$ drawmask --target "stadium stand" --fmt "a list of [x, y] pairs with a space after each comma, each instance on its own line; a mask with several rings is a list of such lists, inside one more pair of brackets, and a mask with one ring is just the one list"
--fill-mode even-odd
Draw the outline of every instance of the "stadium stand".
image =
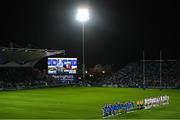
[[66, 52], [63, 50], [53, 50], [41, 49], [37, 49], [21, 48], [12, 48], [0, 47], [0, 67], [32, 67], [40, 60], [45, 57], [46, 57], [59, 54], [63, 54]]
[[[137, 62], [135, 63], [131, 63], [123, 67], [123, 68], [116, 72], [110, 75], [104, 77], [98, 78], [100, 79], [106, 84], [116, 84], [121, 87], [143, 87], [143, 66], [141, 62]], [[175, 88], [179, 87], [180, 79], [180, 64], [178, 61], [174, 62], [167, 61], [162, 63], [162, 87], [165, 88]], [[153, 87], [151, 88], [159, 87], [160, 75], [160, 70], [159, 63], [157, 62], [152, 62], [150, 63], [146, 63], [145, 74], [146, 87]]]
[[[0, 47], [0, 90], [7, 90], [35, 88], [64, 85], [70, 84], [68, 85], [89, 86], [99, 86], [122, 87], [143, 87], [143, 66], [142, 61], [137, 62], [128, 64], [118, 70], [112, 70], [117, 65], [105, 65], [105, 67], [100, 65], [94, 67], [91, 71], [86, 74], [86, 80], [82, 81], [83, 80], [74, 81], [76, 82], [70, 81], [66, 81], [62, 82], [57, 79], [52, 77], [53, 76], [48, 76], [46, 69], [41, 70], [34, 67], [37, 62], [43, 58], [58, 54], [62, 54], [66, 52], [63, 50], [51, 50], [41, 49], [19, 48], [12, 48]], [[180, 88], [180, 61], [162, 61], [162, 88]], [[160, 80], [160, 71], [159, 62], [149, 62], [145, 64], [145, 87], [152, 88], [159, 88]]]
[[19, 48], [12, 48], [0, 47], [0, 90], [22, 89], [29, 88], [46, 87], [47, 85], [49, 86], [53, 85], [53, 86], [57, 84], [57, 81], [53, 78], [50, 76], [48, 76], [46, 70], [40, 70], [36, 68], [35, 70], [34, 66], [35, 66], [37, 62], [46, 57], [59, 54], [63, 54], [66, 52], [63, 50], [53, 50], [39, 49]]

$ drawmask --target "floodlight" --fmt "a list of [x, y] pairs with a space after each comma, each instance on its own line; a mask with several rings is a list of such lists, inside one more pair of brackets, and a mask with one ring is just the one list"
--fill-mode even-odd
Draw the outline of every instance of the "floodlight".
[[82, 70], [83, 80], [85, 80], [85, 74], [89, 73], [87, 72], [89, 71], [85, 71], [85, 61], [84, 46], [84, 32], [85, 26], [84, 28], [85, 24], [84, 24], [87, 20], [88, 22], [89, 16], [89, 10], [86, 8], [79, 8], [77, 11], [76, 19], [80, 22], [82, 23], [82, 44], [83, 42], [82, 47], [82, 60], [83, 58]]
[[89, 10], [86, 8], [79, 8], [77, 12], [77, 14], [76, 19], [81, 22], [86, 22], [89, 18]]

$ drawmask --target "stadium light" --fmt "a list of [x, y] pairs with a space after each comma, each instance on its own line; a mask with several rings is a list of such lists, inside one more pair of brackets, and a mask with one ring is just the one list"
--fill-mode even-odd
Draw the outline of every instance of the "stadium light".
[[77, 12], [77, 14], [76, 19], [81, 22], [83, 23], [89, 20], [89, 10], [86, 8], [79, 8]]
[[82, 53], [83, 59], [82, 70], [83, 80], [85, 80], [85, 61], [84, 46], [84, 25], [85, 27], [84, 23], [89, 20], [89, 10], [86, 8], [80, 8], [77, 10], [77, 14], [76, 18], [78, 21], [82, 23]]

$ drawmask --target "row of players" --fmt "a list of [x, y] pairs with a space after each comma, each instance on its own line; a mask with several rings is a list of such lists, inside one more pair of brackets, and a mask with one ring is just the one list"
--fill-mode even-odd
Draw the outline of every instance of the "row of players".
[[[135, 110], [134, 104], [135, 106], [134, 102], [128, 102], [124, 103], [120, 103], [112, 104], [107, 104], [103, 106], [103, 117], [108, 117], [113, 115], [117, 115], [121, 113], [125, 113], [132, 112]], [[165, 95], [165, 96], [156, 97], [152, 98], [146, 98], [143, 100], [139, 100], [136, 102], [137, 108], [138, 109], [148, 109], [152, 107], [158, 107], [156, 106], [162, 105], [169, 104], [169, 96]]]
[[103, 117], [109, 117], [107, 116], [117, 115], [121, 113], [131, 112], [134, 111], [134, 102], [127, 102], [125, 103], [121, 103], [111, 104], [107, 104], [103, 106]]
[[143, 109], [144, 107], [144, 100], [137, 100], [136, 105], [137, 105], [137, 109]]
[[146, 98], [144, 101], [144, 107], [145, 109], [149, 109], [153, 107], [156, 107], [162, 105], [169, 104], [169, 96], [165, 95], [165, 96], [156, 97], [152, 98]]

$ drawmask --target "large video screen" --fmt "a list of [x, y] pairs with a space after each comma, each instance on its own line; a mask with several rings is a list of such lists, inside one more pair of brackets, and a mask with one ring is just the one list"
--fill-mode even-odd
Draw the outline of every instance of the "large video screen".
[[58, 75], [61, 74], [76, 74], [77, 72], [77, 58], [48, 58], [48, 74]]

